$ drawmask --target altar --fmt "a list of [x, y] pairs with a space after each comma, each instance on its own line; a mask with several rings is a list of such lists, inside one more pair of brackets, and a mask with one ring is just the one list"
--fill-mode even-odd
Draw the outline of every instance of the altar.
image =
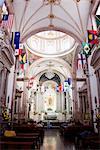
[[57, 116], [55, 112], [48, 112], [48, 113], [44, 115], [44, 120], [57, 120]]

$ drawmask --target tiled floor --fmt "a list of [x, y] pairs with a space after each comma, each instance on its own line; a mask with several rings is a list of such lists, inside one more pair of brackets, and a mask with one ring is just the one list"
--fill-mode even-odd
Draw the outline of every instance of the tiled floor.
[[59, 131], [55, 129], [47, 129], [45, 132], [44, 141], [42, 147], [41, 146], [40, 150], [76, 150], [75, 147], [74, 143], [72, 141], [68, 140], [64, 140], [62, 136], [61, 138]]

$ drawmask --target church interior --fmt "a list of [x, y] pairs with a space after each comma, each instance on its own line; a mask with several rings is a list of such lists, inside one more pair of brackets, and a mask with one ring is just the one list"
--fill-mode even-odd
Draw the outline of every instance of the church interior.
[[100, 149], [100, 0], [0, 0], [0, 149], [3, 150], [46, 150], [95, 150]]

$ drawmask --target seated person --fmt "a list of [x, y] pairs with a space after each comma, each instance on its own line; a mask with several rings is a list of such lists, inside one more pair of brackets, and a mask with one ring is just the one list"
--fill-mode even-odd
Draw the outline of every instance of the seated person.
[[44, 125], [45, 124], [41, 121], [40, 120], [37, 124], [37, 127], [43, 127]]
[[52, 126], [49, 120], [48, 120], [47, 124], [47, 128], [50, 129]]

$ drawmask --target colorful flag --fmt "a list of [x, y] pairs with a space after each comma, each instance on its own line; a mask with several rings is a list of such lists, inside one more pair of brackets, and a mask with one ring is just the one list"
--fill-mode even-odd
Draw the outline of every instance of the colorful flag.
[[97, 31], [93, 30], [88, 30], [88, 43], [93, 44], [91, 45], [98, 44], [97, 33]]
[[15, 56], [19, 56], [20, 61], [22, 59], [21, 56], [18, 55], [22, 55], [22, 53], [26, 54], [25, 53], [25, 51], [23, 52], [23, 44], [21, 42], [19, 45], [19, 49], [15, 49]]
[[97, 29], [100, 25], [100, 15], [96, 15], [95, 17], [97, 26]]
[[67, 79], [65, 82], [64, 80], [64, 92], [67, 92], [69, 87]]
[[22, 53], [26, 53], [24, 50], [23, 52], [24, 46], [21, 42], [19, 45], [19, 48], [18, 55], [21, 55]]
[[26, 53], [19, 55], [19, 60], [20, 64], [25, 64], [27, 62], [27, 58]]
[[23, 43], [20, 43], [19, 45], [19, 49], [24, 49], [24, 47]]
[[24, 70], [24, 64], [20, 64], [22, 70]]
[[56, 88], [56, 92], [59, 92], [59, 86], [57, 84]]
[[82, 42], [83, 52], [83, 53], [86, 57], [90, 57], [89, 56], [91, 53], [90, 44], [86, 42]]
[[[67, 80], [69, 85], [71, 85], [71, 78], [67, 78], [69, 79]], [[84, 61], [84, 60], [83, 59], [83, 61]], [[84, 62], [83, 63], [84, 65]]]
[[77, 69], [83, 69], [84, 66], [86, 62], [86, 59], [84, 54], [78, 54], [77, 63]]
[[13, 17], [14, 19], [13, 14], [9, 14], [8, 16], [8, 14], [4, 14], [3, 17], [2, 21], [1, 26], [7, 28], [9, 33], [10, 32], [11, 32], [12, 27], [13, 23]]
[[61, 83], [59, 86], [59, 92], [62, 92], [63, 90], [63, 85]]
[[19, 49], [15, 49], [15, 56], [18, 56], [19, 54]]
[[15, 49], [19, 49], [20, 37], [20, 32], [15, 32], [14, 41]]

